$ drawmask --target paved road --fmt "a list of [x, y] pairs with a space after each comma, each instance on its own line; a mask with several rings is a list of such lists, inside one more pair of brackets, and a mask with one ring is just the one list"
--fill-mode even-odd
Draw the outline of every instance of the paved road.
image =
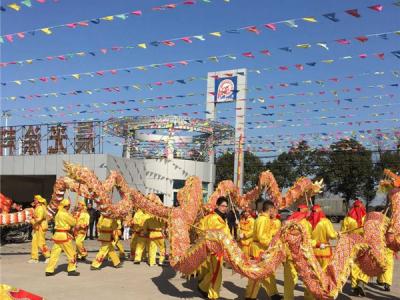
[[[116, 299], [124, 300], [139, 299], [202, 299], [196, 289], [196, 279], [188, 280], [183, 279], [169, 267], [150, 267], [146, 264], [136, 265], [126, 261], [122, 269], [114, 269], [109, 264], [99, 271], [90, 271], [88, 264], [79, 264], [78, 269], [81, 273], [81, 277], [68, 277], [66, 271], [66, 260], [62, 254], [56, 276], [52, 277], [44, 277], [45, 264], [28, 264], [27, 261], [30, 257], [30, 243], [23, 244], [11, 244], [1, 247], [0, 261], [1, 265], [1, 282], [30, 291], [44, 297], [49, 300], [66, 299], [83, 299], [87, 300]], [[222, 299], [243, 299], [244, 289], [247, 280], [225, 268], [222, 273], [224, 282], [221, 292]], [[367, 288], [368, 297], [363, 299], [379, 299], [383, 300], [400, 299], [400, 262], [396, 261], [394, 284], [391, 293], [384, 292], [381, 288], [371, 283]], [[99, 242], [88, 240], [87, 245], [90, 260], [94, 258]], [[278, 290], [283, 293], [283, 271], [281, 267], [277, 272]], [[357, 297], [351, 297], [351, 291], [348, 283], [339, 299], [357, 299]], [[300, 283], [296, 290], [296, 299], [302, 299], [302, 293], [303, 289]], [[263, 290], [258, 299], [269, 299]], [[129, 246], [128, 242], [123, 242], [127, 250]]]

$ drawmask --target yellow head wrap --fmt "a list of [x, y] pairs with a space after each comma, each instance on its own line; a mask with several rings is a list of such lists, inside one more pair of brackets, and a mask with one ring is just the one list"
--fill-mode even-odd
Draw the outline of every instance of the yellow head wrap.
[[70, 200], [68, 199], [63, 199], [59, 204], [58, 208], [63, 208], [69, 206], [70, 206]]
[[36, 200], [40, 203], [42, 203], [46, 204], [47, 203], [45, 198], [44, 198], [40, 195], [35, 195], [34, 198]]

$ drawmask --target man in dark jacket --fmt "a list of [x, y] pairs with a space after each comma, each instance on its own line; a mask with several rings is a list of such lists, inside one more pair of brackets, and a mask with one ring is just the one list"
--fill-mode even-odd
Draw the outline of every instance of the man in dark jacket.
[[98, 212], [93, 206], [91, 202], [89, 201], [87, 205], [87, 211], [90, 217], [89, 222], [89, 233], [88, 235], [91, 240], [93, 240], [94, 239], [93, 234], [94, 232], [97, 239], [97, 229], [96, 227], [99, 213]]

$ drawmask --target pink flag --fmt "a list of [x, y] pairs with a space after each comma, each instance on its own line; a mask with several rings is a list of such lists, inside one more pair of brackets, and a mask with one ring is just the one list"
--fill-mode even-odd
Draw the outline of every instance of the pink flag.
[[289, 69], [287, 66], [281, 66], [279, 68], [281, 71], [285, 71]]
[[265, 55], [271, 56], [271, 52], [267, 49], [263, 49], [265, 50], [262, 50], [259, 52]]
[[130, 13], [137, 16], [141, 16], [142, 15], [142, 11], [140, 10], [136, 10], [138, 11], [133, 11]]
[[5, 37], [10, 43], [13, 42], [13, 35], [8, 34], [10, 35], [5, 35]]
[[163, 44], [167, 46], [175, 46], [175, 43], [173, 41], [165, 40], [167, 41], [162, 41]]
[[77, 24], [84, 27], [89, 25], [88, 22], [82, 21], [80, 22], [77, 23]]
[[25, 36], [24, 32], [19, 32], [21, 33], [17, 33], [17, 36], [21, 39], [23, 39]]
[[192, 40], [188, 37], [184, 37], [182, 38], [181, 39], [181, 40], [187, 43], [192, 43]]
[[65, 25], [68, 27], [71, 28], [76, 28], [77, 25], [74, 23], [70, 23]]
[[359, 57], [362, 58], [362, 59], [367, 58], [368, 55], [366, 54], [360, 54]]
[[295, 65], [296, 69], [297, 69], [301, 71], [304, 70], [304, 66], [301, 64], [297, 64]]
[[244, 56], [250, 58], [255, 58], [255, 56], [251, 53], [253, 52], [246, 52], [241, 54]]
[[375, 54], [378, 58], [383, 60], [384, 58], [384, 53], [379, 53]]
[[268, 23], [270, 24], [264, 24], [265, 27], [274, 31], [276, 30], [276, 25], [272, 23]]
[[346, 39], [338, 39], [340, 40], [336, 40], [336, 42], [342, 45], [346, 45], [350, 44], [350, 41]]

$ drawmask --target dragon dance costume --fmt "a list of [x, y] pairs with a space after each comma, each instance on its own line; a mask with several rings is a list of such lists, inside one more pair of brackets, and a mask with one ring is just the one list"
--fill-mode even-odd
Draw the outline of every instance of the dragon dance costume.
[[253, 238], [254, 225], [255, 221], [253, 217], [250, 215], [246, 216], [242, 215], [239, 224], [240, 240], [239, 244], [242, 250], [247, 257], [250, 257], [250, 249]]
[[[280, 227], [280, 221], [276, 219], [277, 222], [271, 220], [269, 211], [265, 211], [260, 214], [256, 220], [254, 226], [253, 240], [250, 251], [251, 256], [255, 259], [260, 259], [260, 254], [267, 249], [274, 235], [279, 231]], [[268, 277], [261, 280], [255, 280], [249, 279], [248, 282], [245, 293], [245, 299], [256, 299], [260, 288], [262, 283], [267, 293], [270, 298], [274, 298], [278, 293], [275, 276], [273, 273], [272, 275]]]
[[[219, 293], [222, 281], [222, 275], [223, 253], [213, 253], [208, 257], [206, 269], [203, 277], [199, 284], [200, 290], [205, 294], [207, 294], [209, 299], [219, 299]], [[224, 232], [228, 236], [232, 238], [229, 228], [224, 218], [219, 213], [215, 212], [204, 217], [204, 219], [201, 226], [203, 231], [214, 230], [219, 230]]]
[[46, 200], [39, 195], [34, 195], [34, 205], [35, 207], [31, 222], [33, 229], [32, 237], [31, 254], [31, 258], [30, 263], [37, 263], [39, 258], [39, 249], [43, 255], [46, 259], [50, 257], [50, 252], [46, 244], [45, 239], [45, 235], [48, 228], [47, 216], [46, 205]]
[[120, 260], [118, 256], [115, 251], [113, 244], [112, 245], [113, 239], [113, 234], [115, 230], [117, 230], [118, 226], [117, 221], [114, 219], [109, 218], [101, 214], [97, 225], [97, 229], [99, 234], [98, 241], [101, 241], [101, 246], [96, 256], [95, 260], [93, 260], [91, 267], [92, 270], [98, 270], [102, 264], [102, 263], [108, 254], [115, 268], [121, 266]]
[[78, 259], [85, 260], [88, 254], [87, 250], [84, 246], [84, 242], [86, 237], [87, 231], [89, 224], [90, 217], [87, 211], [85, 202], [81, 199], [78, 203], [78, 208], [79, 210], [76, 216], [76, 224], [74, 232], [77, 253], [78, 255]]
[[63, 199], [58, 207], [57, 213], [55, 217], [55, 232], [52, 239], [54, 242], [51, 252], [49, 262], [46, 268], [46, 276], [54, 275], [54, 271], [58, 261], [60, 255], [62, 251], [66, 254], [68, 261], [68, 275], [73, 276], [80, 275], [76, 270], [76, 253], [75, 248], [72, 242], [73, 237], [70, 233], [71, 229], [76, 225], [76, 220], [68, 211], [71, 202], [67, 199]]

